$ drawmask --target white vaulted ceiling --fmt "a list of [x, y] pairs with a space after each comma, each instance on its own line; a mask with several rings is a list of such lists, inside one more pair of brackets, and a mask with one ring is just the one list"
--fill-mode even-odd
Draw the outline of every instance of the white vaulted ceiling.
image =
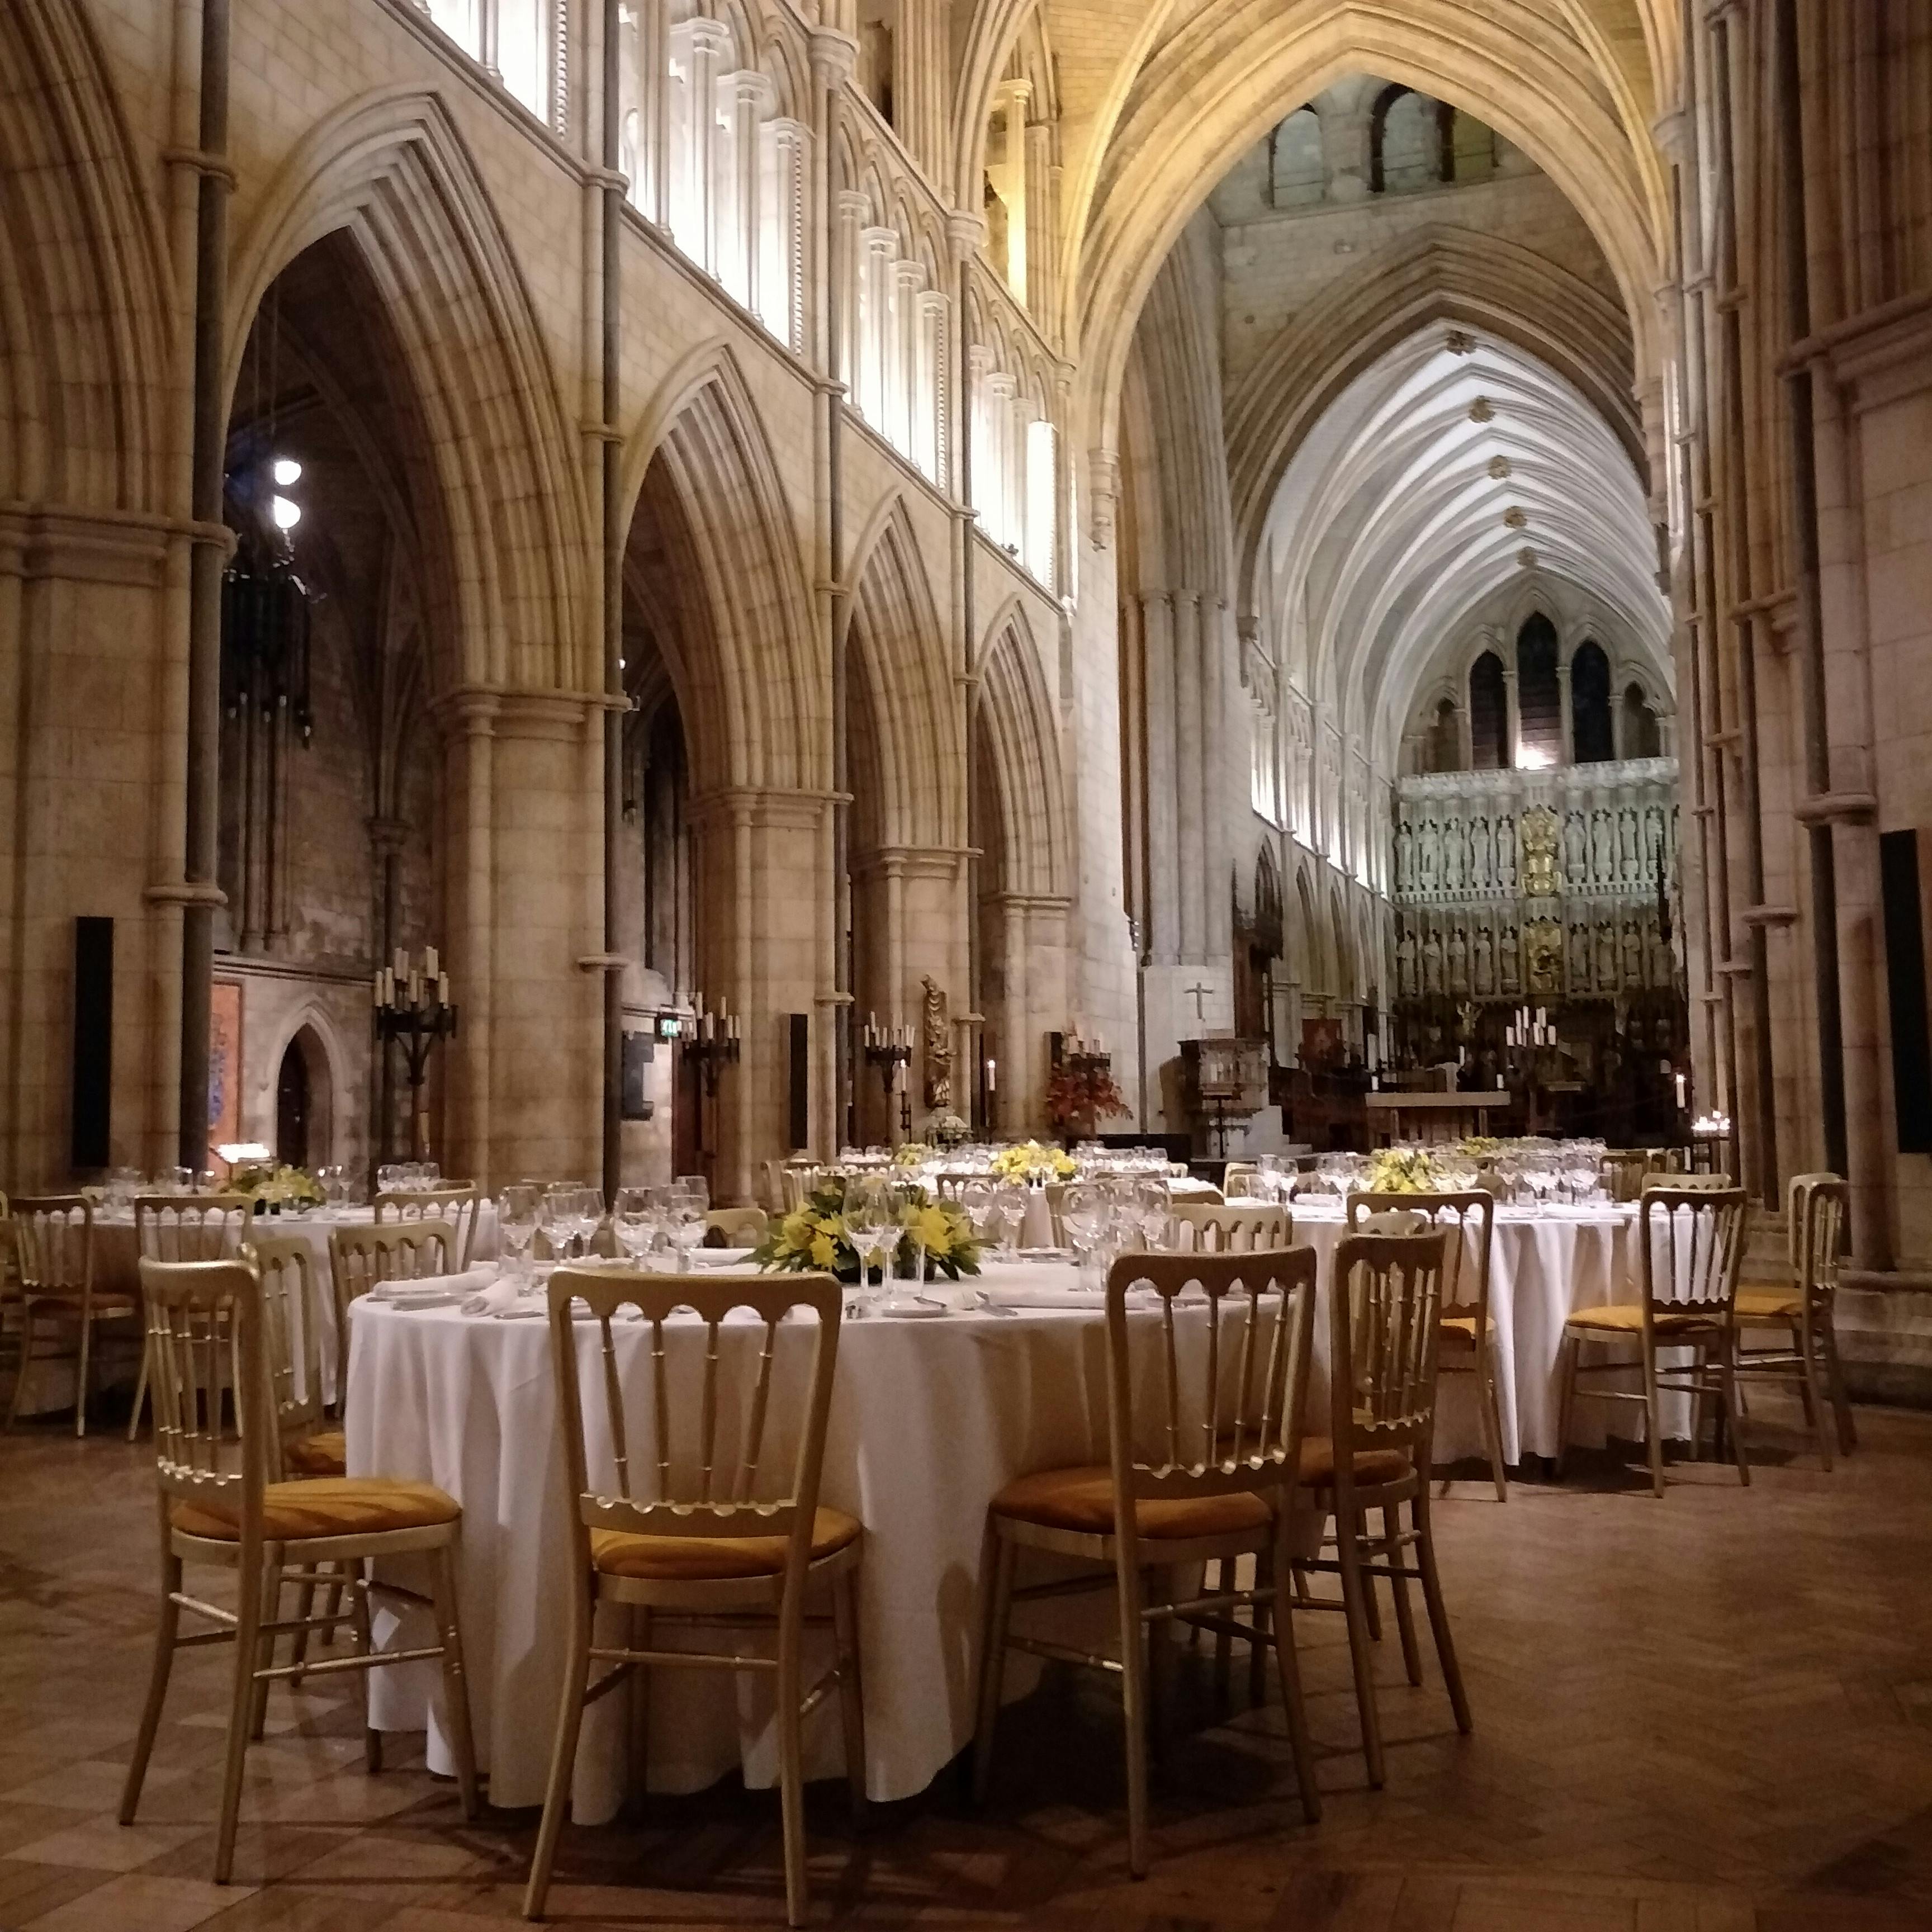
[[1641, 482], [1628, 451], [1603, 418], [1564, 377], [1518, 347], [1492, 336], [1432, 325], [1390, 351], [1356, 378], [1309, 432], [1285, 470], [1269, 516], [1263, 573], [1269, 624], [1290, 679], [1361, 740], [1382, 770], [1394, 770], [1401, 733], [1418, 689], [1472, 610], [1532, 566], [1543, 578], [1568, 580], [1616, 615], [1666, 688], [1671, 685], [1669, 604], [1657, 581], [1658, 550]]

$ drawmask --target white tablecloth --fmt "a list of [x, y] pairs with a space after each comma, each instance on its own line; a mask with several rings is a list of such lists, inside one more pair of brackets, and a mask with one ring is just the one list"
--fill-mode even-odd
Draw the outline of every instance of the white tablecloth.
[[[1104, 1333], [1095, 1310], [983, 1312], [921, 1320], [867, 1318], [844, 1326], [827, 1441], [821, 1501], [864, 1522], [861, 1633], [871, 1794], [886, 1801], [920, 1792], [970, 1739], [985, 1512], [994, 1493], [1022, 1473], [1105, 1459]], [[377, 1306], [363, 1300], [354, 1310], [346, 1421], [350, 1470], [432, 1480], [463, 1503], [462, 1612], [473, 1720], [494, 1803], [516, 1807], [540, 1802], [564, 1660], [568, 1518], [547, 1322]], [[1562, 1217], [1498, 1216], [1492, 1276], [1506, 1449], [1555, 1452], [1557, 1403], [1555, 1372], [1564, 1310], [1613, 1299], [1631, 1246], [1630, 1213], [1612, 1209]], [[740, 1762], [752, 1784], [771, 1782], [776, 1762], [755, 1684], [728, 1694], [712, 1673], [666, 1672], [652, 1684], [651, 1784], [661, 1790], [700, 1789]], [[622, 1699], [587, 1714], [574, 1792], [578, 1819], [597, 1822], [614, 1814], [621, 1795]], [[382, 1729], [421, 1730], [429, 1719], [433, 1672], [412, 1665], [374, 1678], [374, 1720]], [[1481, 1453], [1472, 1377], [1446, 1377], [1437, 1448], [1444, 1460]], [[807, 1754], [812, 1775], [842, 1768], [836, 1714], [830, 1704], [813, 1718]], [[1331, 1255], [1341, 1218], [1301, 1202], [1295, 1237]], [[1327, 1265], [1308, 1426], [1325, 1430]], [[1002, 1264], [988, 1280], [1072, 1286], [1070, 1266]], [[628, 1400], [644, 1400], [643, 1328], [634, 1328]], [[1579, 1439], [1600, 1438], [1600, 1404], [1579, 1404]], [[430, 1763], [448, 1769], [447, 1749], [431, 1724]], [[1020, 1695], [1032, 1680], [1016, 1656], [1009, 1690]]]

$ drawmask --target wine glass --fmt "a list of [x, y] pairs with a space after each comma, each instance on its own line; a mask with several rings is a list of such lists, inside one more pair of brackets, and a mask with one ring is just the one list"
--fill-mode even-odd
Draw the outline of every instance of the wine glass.
[[711, 1205], [707, 1179], [701, 1173], [677, 1177], [675, 1184], [685, 1190], [686, 1194], [694, 1203], [700, 1216], [709, 1212]]
[[1146, 1245], [1150, 1250], [1159, 1250], [1167, 1245], [1172, 1212], [1170, 1192], [1166, 1179], [1145, 1176], [1132, 1184], [1133, 1214]]
[[968, 1180], [961, 1191], [960, 1204], [976, 1236], [982, 1244], [993, 1240], [1003, 1217], [998, 1186], [988, 1179], [976, 1178]]
[[538, 1190], [533, 1186], [522, 1184], [505, 1186], [499, 1193], [496, 1202], [500, 1244], [512, 1273], [523, 1275], [528, 1272], [528, 1256], [538, 1223], [543, 1197]]
[[400, 1163], [386, 1163], [379, 1166], [376, 1172], [376, 1182], [379, 1192], [392, 1192], [402, 1190], [404, 1169]]
[[848, 1179], [844, 1186], [841, 1213], [847, 1235], [858, 1258], [860, 1267], [860, 1298], [862, 1306], [868, 1288], [871, 1270], [897, 1241], [899, 1226], [886, 1187], [875, 1176], [860, 1174]]
[[572, 1206], [572, 1226], [581, 1241], [583, 1254], [587, 1258], [593, 1253], [595, 1240], [605, 1216], [605, 1199], [600, 1188], [580, 1185], [574, 1190]]
[[689, 1271], [689, 1250], [702, 1240], [707, 1196], [702, 1177], [697, 1178], [694, 1192], [691, 1177], [680, 1177], [664, 1192], [666, 1227], [676, 1255], [676, 1268], [680, 1274]]
[[657, 1236], [658, 1208], [656, 1190], [647, 1186], [630, 1186], [619, 1189], [614, 1198], [612, 1214], [613, 1232], [624, 1255], [635, 1264], [643, 1266]]
[[552, 1183], [544, 1189], [539, 1205], [538, 1220], [554, 1260], [562, 1261], [568, 1258], [575, 1232], [574, 1198], [577, 1190], [574, 1183]]
[[999, 1220], [1001, 1251], [1010, 1256], [1018, 1254], [1030, 1202], [1028, 1190], [1015, 1182], [1006, 1181], [996, 1184], [995, 1195]]

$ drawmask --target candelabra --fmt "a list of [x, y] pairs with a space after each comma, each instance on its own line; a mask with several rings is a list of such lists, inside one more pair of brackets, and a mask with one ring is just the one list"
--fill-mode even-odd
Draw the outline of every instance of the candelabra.
[[866, 1064], [879, 1070], [883, 1092], [889, 1097], [896, 1089], [900, 1095], [900, 1126], [902, 1134], [910, 1133], [911, 1111], [905, 1072], [912, 1055], [911, 1028], [904, 1026], [878, 1027], [875, 1015], [869, 1015], [862, 1035], [862, 1052]]
[[406, 951], [398, 949], [394, 964], [377, 969], [372, 991], [375, 1026], [379, 1041], [400, 1042], [404, 1052], [409, 1086], [412, 1159], [420, 1160], [428, 1154], [428, 1118], [422, 1102], [430, 1054], [438, 1041], [456, 1036], [458, 1010], [449, 1000], [448, 975], [440, 969], [436, 948], [425, 947], [420, 965], [412, 965]]
[[[1734, 1127], [1731, 1118], [1718, 1110], [1696, 1118], [1690, 1128], [1694, 1144], [1702, 1149], [1703, 1165], [1699, 1171], [1728, 1173], [1735, 1178], [1737, 1170], [1730, 1157]], [[1724, 1150], [1720, 1166], [1719, 1150], [1720, 1144]]]
[[1076, 1030], [1064, 1038], [1060, 1051], [1061, 1063], [1076, 1072], [1088, 1075], [1111, 1073], [1112, 1055], [1098, 1032], [1090, 1039], [1084, 1038]]
[[700, 995], [694, 1001], [689, 1035], [681, 1035], [685, 1056], [694, 1060], [699, 1067], [706, 1096], [715, 1100], [721, 1076], [727, 1067], [736, 1066], [740, 1058], [740, 1018], [725, 1011], [721, 1001], [720, 1009], [715, 1013], [706, 1007]]

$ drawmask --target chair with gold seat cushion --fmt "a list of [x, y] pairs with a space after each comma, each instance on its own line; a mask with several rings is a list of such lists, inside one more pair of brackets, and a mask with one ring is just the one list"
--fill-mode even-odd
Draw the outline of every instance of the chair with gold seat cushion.
[[[802, 1717], [836, 1684], [854, 1810], [865, 1802], [866, 1755], [860, 1690], [856, 1585], [864, 1536], [858, 1520], [817, 1501], [844, 1303], [839, 1285], [829, 1274], [677, 1275], [560, 1265], [548, 1282], [551, 1350], [569, 1504], [571, 1635], [544, 1804], [524, 1898], [525, 1916], [542, 1917], [586, 1706], [626, 1677], [632, 1693], [631, 1779], [644, 1789], [649, 1684], [658, 1669], [693, 1666], [773, 1678], [788, 1920], [802, 1925], [808, 1912], [802, 1779]], [[807, 1679], [801, 1652], [808, 1601], [829, 1598], [834, 1664], [815, 1683]], [[653, 1646], [652, 1630], [661, 1616], [716, 1638], [707, 1648]], [[579, 1351], [596, 1354], [598, 1436], [587, 1433]], [[762, 1634], [770, 1654], [749, 1654]]]
[[[441, 1658], [446, 1718], [466, 1816], [476, 1815], [477, 1781], [462, 1663], [453, 1561], [462, 1512], [454, 1499], [428, 1484], [369, 1479], [280, 1481], [278, 1398], [292, 1380], [284, 1362], [272, 1375], [267, 1338], [271, 1304], [252, 1246], [231, 1260], [176, 1263], [140, 1260], [151, 1367], [162, 1548], [160, 1612], [152, 1672], [121, 1806], [122, 1822], [133, 1822], [163, 1710], [176, 1649], [211, 1639], [179, 1634], [183, 1612], [212, 1622], [235, 1647], [226, 1765], [214, 1860], [215, 1882], [226, 1883], [232, 1870], [246, 1754], [274, 1675], [274, 1644], [284, 1582], [311, 1578], [316, 1563], [358, 1564], [406, 1553], [427, 1557], [431, 1581], [428, 1598], [358, 1577], [352, 1588], [358, 1654], [332, 1665], [365, 1672], [404, 1657]], [[368, 1598], [376, 1589], [428, 1606], [437, 1640], [396, 1654], [374, 1649]], [[182, 1590], [187, 1562], [232, 1568], [238, 1573], [233, 1611]], [[380, 1768], [380, 1748], [364, 1716], [365, 1749], [370, 1771]]]
[[341, 1429], [329, 1429], [298, 1438], [284, 1446], [284, 1467], [293, 1476], [314, 1478], [338, 1477], [346, 1474], [346, 1432]]
[[[1644, 1189], [1634, 1232], [1639, 1255], [1639, 1298], [1634, 1302], [1575, 1310], [1566, 1318], [1561, 1354], [1558, 1475], [1563, 1472], [1576, 1397], [1642, 1405], [1653, 1492], [1660, 1498], [1665, 1488], [1660, 1394], [1667, 1390], [1690, 1394], [1697, 1418], [1708, 1399], [1716, 1398], [1742, 1482], [1749, 1484], [1750, 1471], [1740, 1431], [1736, 1378], [1736, 1297], [1748, 1228], [1749, 1203], [1744, 1190], [1711, 1185], [1713, 1176], [1664, 1176]], [[1580, 1358], [1584, 1346], [1636, 1342], [1643, 1385], [1641, 1393], [1605, 1384], [1628, 1375], [1630, 1360], [1585, 1364]], [[1688, 1367], [1667, 1366], [1659, 1359], [1663, 1349], [1694, 1349]]]
[[1401, 1194], [1389, 1192], [1354, 1192], [1348, 1197], [1347, 1214], [1350, 1232], [1396, 1232], [1408, 1231], [1370, 1225], [1394, 1213], [1413, 1215], [1424, 1229], [1433, 1224], [1449, 1231], [1438, 1328], [1438, 1373], [1470, 1373], [1475, 1381], [1478, 1408], [1497, 1501], [1509, 1498], [1490, 1294], [1496, 1197], [1487, 1189], [1478, 1188], [1463, 1192]]
[[[1169, 1645], [1177, 1622], [1242, 1637], [1258, 1653], [1268, 1637], [1268, 1604], [1303, 1808], [1311, 1822], [1320, 1815], [1293, 1639], [1288, 1500], [1297, 1478], [1312, 1341], [1317, 1260], [1313, 1248], [1231, 1252], [1124, 1255], [1110, 1268], [1106, 1295], [1109, 1461], [1028, 1473], [1006, 1484], [990, 1504], [988, 1522], [995, 1564], [986, 1594], [973, 1776], [976, 1798], [987, 1794], [1008, 1649], [1088, 1663], [1120, 1677], [1126, 1721], [1129, 1864], [1137, 1876], [1148, 1869], [1147, 1687], [1150, 1645]], [[1086, 1574], [1025, 1588], [1027, 1600], [1112, 1586], [1117, 1598], [1118, 1656], [1084, 1658], [1010, 1628], [1018, 1560], [1023, 1550], [1087, 1565]], [[1146, 1571], [1193, 1574], [1196, 1565], [1219, 1563], [1222, 1582], [1204, 1593], [1147, 1588]], [[1154, 1306], [1129, 1316], [1127, 1294], [1143, 1283], [1154, 1291]], [[1235, 1560], [1254, 1556], [1255, 1586], [1234, 1588]]]
[[[590, 1532], [591, 1559], [602, 1575], [664, 1581], [710, 1581], [776, 1576], [784, 1572], [791, 1540], [786, 1536], [700, 1537], [652, 1536], [600, 1528]], [[857, 1519], [821, 1505], [815, 1513], [808, 1561], [821, 1563], [855, 1544], [863, 1532]]]
[[[1817, 1442], [1824, 1470], [1833, 1468], [1833, 1432], [1826, 1428], [1826, 1403], [1835, 1414], [1837, 1448], [1848, 1456], [1856, 1446], [1856, 1429], [1836, 1341], [1834, 1316], [1840, 1242], [1848, 1200], [1847, 1185], [1836, 1174], [1818, 1173], [1793, 1176], [1789, 1185], [1787, 1222], [1790, 1281], [1781, 1286], [1741, 1288], [1737, 1295], [1738, 1373], [1746, 1381], [1767, 1380], [1795, 1384]], [[1760, 1349], [1745, 1346], [1756, 1330], [1783, 1330], [1782, 1345]]]
[[[332, 1538], [358, 1537], [436, 1526], [456, 1522], [462, 1512], [455, 1501], [434, 1485], [376, 1478], [340, 1478], [296, 1480], [266, 1484], [262, 1492], [260, 1535], [266, 1541], [297, 1543]], [[221, 1541], [239, 1541], [244, 1531], [238, 1510], [180, 1500], [170, 1508], [170, 1524], [182, 1534]]]
[[[1436, 1562], [1430, 1481], [1442, 1310], [1450, 1273], [1465, 1244], [1460, 1227], [1438, 1223], [1418, 1234], [1346, 1234], [1335, 1248], [1329, 1296], [1330, 1427], [1327, 1436], [1309, 1438], [1301, 1457], [1301, 1487], [1333, 1524], [1335, 1556], [1306, 1561], [1302, 1571], [1337, 1576], [1341, 1599], [1311, 1598], [1307, 1606], [1340, 1612], [1346, 1622], [1368, 1782], [1382, 1786], [1384, 1769], [1370, 1650], [1378, 1628], [1373, 1592], [1378, 1580], [1390, 1585], [1408, 1681], [1422, 1684], [1421, 1658], [1407, 1585], [1420, 1581], [1433, 1642], [1458, 1730], [1468, 1732], [1472, 1722]], [[1371, 1513], [1380, 1514], [1380, 1533], [1371, 1528]]]
[[[1042, 1472], [1016, 1479], [999, 1492], [988, 1506], [994, 1516], [1085, 1534], [1112, 1537], [1116, 1530], [1115, 1498], [1112, 1467], [1102, 1465]], [[1238, 1492], [1168, 1499], [1137, 1498], [1134, 1511], [1137, 1535], [1153, 1540], [1175, 1540], [1248, 1533], [1267, 1528], [1271, 1518], [1268, 1505], [1252, 1492]]]

